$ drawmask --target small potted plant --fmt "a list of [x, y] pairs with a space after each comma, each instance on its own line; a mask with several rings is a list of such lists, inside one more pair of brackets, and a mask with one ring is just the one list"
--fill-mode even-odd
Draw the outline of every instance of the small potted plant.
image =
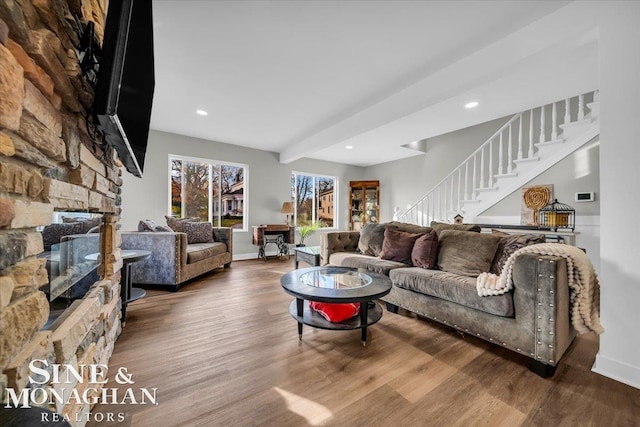
[[305, 225], [300, 226], [296, 229], [300, 237], [300, 243], [296, 246], [305, 246], [305, 239], [310, 236], [323, 226], [323, 222], [318, 220]]

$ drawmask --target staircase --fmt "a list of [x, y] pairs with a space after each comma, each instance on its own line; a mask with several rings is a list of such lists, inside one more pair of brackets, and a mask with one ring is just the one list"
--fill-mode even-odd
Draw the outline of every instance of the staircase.
[[404, 213], [398, 216], [398, 220], [427, 226], [433, 220], [451, 223], [457, 214], [463, 215], [465, 222], [473, 222], [477, 216], [563, 159], [600, 133], [598, 90], [559, 101], [516, 114], [456, 168]]

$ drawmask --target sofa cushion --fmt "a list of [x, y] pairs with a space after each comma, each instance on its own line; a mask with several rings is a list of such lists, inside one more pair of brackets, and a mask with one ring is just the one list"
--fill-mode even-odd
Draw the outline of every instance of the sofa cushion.
[[414, 266], [428, 269], [432, 269], [437, 265], [438, 247], [439, 246], [437, 234], [434, 229], [428, 233], [422, 235], [415, 241], [411, 255], [411, 261]]
[[443, 231], [447, 230], [468, 231], [477, 232], [481, 232], [481, 226], [474, 224], [454, 224], [444, 223], [432, 221], [430, 225], [439, 235]]
[[187, 253], [187, 264], [195, 263], [204, 259], [210, 258], [216, 255], [221, 254], [227, 252], [227, 248], [226, 244], [219, 242], [214, 242], [212, 243], [201, 243], [189, 244], [186, 249]]
[[411, 265], [411, 260], [412, 250], [415, 242], [422, 234], [415, 234], [402, 231], [398, 231], [390, 228], [387, 228], [384, 233], [384, 239], [381, 252], [380, 253], [380, 258], [387, 260], [400, 262], [406, 264]]
[[429, 270], [416, 267], [392, 269], [389, 275], [394, 286], [449, 301], [491, 314], [506, 317], [513, 317], [514, 311], [512, 292], [496, 296], [480, 297], [477, 292], [476, 285], [476, 279], [468, 276], [463, 276], [439, 270]]
[[440, 269], [448, 272], [467, 276], [476, 277], [483, 272], [488, 272], [490, 268], [501, 238], [493, 234], [486, 234], [467, 231], [445, 230], [438, 234], [439, 243], [438, 266]]
[[399, 262], [386, 260], [366, 255], [353, 253], [354, 252], [337, 252], [330, 255], [329, 260], [329, 264], [331, 265], [356, 268], [362, 268], [380, 274], [388, 275], [390, 270], [394, 269], [394, 268], [407, 267], [407, 265]]
[[410, 233], [419, 234], [426, 234], [432, 231], [432, 227], [427, 227], [421, 226], [414, 224], [405, 223], [396, 221], [393, 221], [386, 224], [386, 228], [389, 228], [395, 230], [402, 231]]
[[385, 226], [384, 224], [366, 223], [360, 231], [360, 237], [358, 243], [358, 249], [362, 254], [374, 256], [379, 256], [382, 249], [384, 238]]
[[517, 250], [523, 247], [540, 243], [545, 243], [546, 239], [544, 235], [523, 234], [521, 235], [505, 233], [497, 230], [492, 230], [492, 234], [496, 235], [501, 237], [499, 244], [490, 269], [491, 273], [498, 275], [502, 274], [502, 267], [510, 256]]
[[211, 223], [207, 222], [185, 222], [183, 225], [183, 232], [187, 234], [187, 244], [200, 243], [206, 243], [213, 242], [213, 228]]

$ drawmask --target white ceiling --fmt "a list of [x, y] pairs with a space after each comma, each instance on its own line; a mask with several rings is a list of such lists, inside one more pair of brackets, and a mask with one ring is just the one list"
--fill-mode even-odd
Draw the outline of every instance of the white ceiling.
[[[487, 121], [597, 87], [596, 34], [589, 22], [581, 21], [564, 1], [154, 1], [156, 82], [151, 128], [160, 130], [279, 153], [281, 163], [305, 157], [365, 166], [421, 154], [402, 145]], [[477, 99], [481, 105], [473, 110], [464, 110], [463, 103]], [[206, 117], [196, 115], [197, 108], [209, 111]]]

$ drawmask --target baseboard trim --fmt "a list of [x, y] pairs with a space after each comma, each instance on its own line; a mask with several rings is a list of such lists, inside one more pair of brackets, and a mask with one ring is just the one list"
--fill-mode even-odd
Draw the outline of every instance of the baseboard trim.
[[598, 353], [594, 364], [591, 371], [638, 389], [640, 389], [640, 367], [630, 365], [626, 363], [613, 359], [609, 358]]
[[247, 260], [252, 259], [256, 259], [258, 258], [257, 253], [253, 253], [235, 254], [233, 256], [233, 261]]

